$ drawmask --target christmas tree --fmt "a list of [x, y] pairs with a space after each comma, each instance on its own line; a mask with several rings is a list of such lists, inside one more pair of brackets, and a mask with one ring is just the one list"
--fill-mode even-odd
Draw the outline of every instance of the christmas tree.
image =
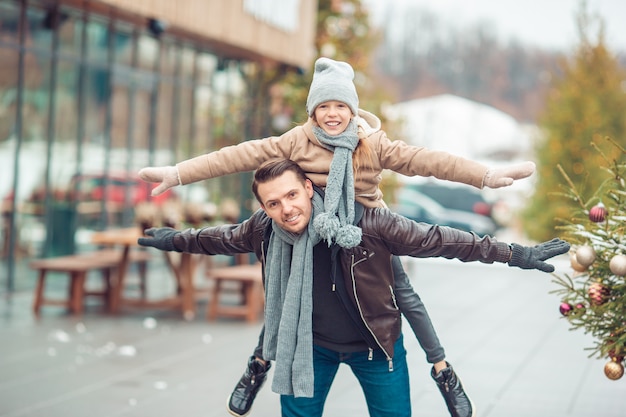
[[[604, 41], [603, 24], [601, 19], [596, 20], [583, 8], [578, 17], [578, 25], [580, 41], [573, 55], [564, 61], [561, 74], [554, 74], [544, 112], [538, 122], [542, 133], [536, 149], [537, 181], [532, 198], [524, 209], [523, 228], [530, 239], [538, 241], [548, 240], [553, 236], [556, 225], [555, 219], [566, 217], [577, 204], [567, 200], [555, 205], [550, 193], [557, 189], [562, 178], [557, 169], [558, 164], [577, 185], [579, 193], [588, 199], [600, 185], [602, 174], [599, 168], [602, 164], [601, 154], [595, 151], [589, 144], [592, 139], [610, 159], [618, 156], [615, 149], [602, 139], [605, 135], [615, 138], [626, 138], [626, 95], [623, 90], [626, 80], [626, 72], [617, 55], [609, 50]], [[600, 24], [600, 29], [595, 33], [596, 24]]]
[[616, 380], [623, 376], [626, 351], [626, 150], [614, 140], [607, 138], [607, 142], [616, 150], [617, 158], [608, 157], [595, 142], [590, 144], [604, 160], [601, 172], [605, 173], [600, 185], [590, 198], [584, 199], [580, 191], [581, 185], [573, 182], [562, 167], [557, 166], [565, 180], [560, 195], [568, 199], [575, 208], [568, 219], [558, 219], [561, 223], [557, 228], [564, 231], [564, 238], [573, 243], [570, 258], [572, 274], [553, 274], [554, 280], [560, 287], [554, 291], [562, 297], [560, 312], [569, 322], [573, 329], [582, 329], [593, 336], [595, 345], [589, 348], [591, 355], [610, 359], [603, 370], [608, 378]]

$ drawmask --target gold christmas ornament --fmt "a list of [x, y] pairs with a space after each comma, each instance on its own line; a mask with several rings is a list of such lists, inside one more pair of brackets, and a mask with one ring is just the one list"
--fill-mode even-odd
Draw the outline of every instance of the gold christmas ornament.
[[582, 246], [576, 250], [576, 259], [578, 263], [587, 268], [595, 261], [596, 257], [596, 253], [594, 249], [590, 246]]
[[589, 286], [588, 290], [588, 294], [591, 304], [598, 306], [602, 305], [606, 302], [610, 292], [608, 288], [603, 284], [598, 282], [594, 282]]
[[617, 380], [621, 378], [624, 374], [624, 366], [620, 363], [613, 359], [606, 363], [604, 367], [604, 372], [607, 377], [612, 380]]
[[626, 255], [615, 255], [611, 260], [609, 266], [612, 273], [618, 276], [622, 276], [626, 275]]
[[579, 263], [576, 258], [576, 254], [572, 252], [571, 254], [570, 252], [570, 261], [572, 269], [573, 269], [578, 272], [585, 272], [588, 268], [584, 266]]

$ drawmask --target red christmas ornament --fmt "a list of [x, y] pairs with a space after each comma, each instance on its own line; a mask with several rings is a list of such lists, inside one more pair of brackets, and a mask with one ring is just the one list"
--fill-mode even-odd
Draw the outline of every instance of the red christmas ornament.
[[586, 309], [584, 304], [582, 303], [577, 303], [575, 307], [577, 311], [580, 311], [579, 315], [580, 314], [584, 314], [585, 310]]
[[604, 304], [607, 300], [609, 293], [609, 289], [603, 284], [598, 282], [594, 282], [589, 286], [588, 290], [588, 294], [591, 304], [598, 306]]
[[608, 213], [607, 209], [605, 207], [602, 203], [599, 203], [599, 204], [591, 208], [589, 212], [589, 219], [592, 221], [597, 223], [602, 222], [605, 220]]
[[566, 316], [573, 310], [573, 306], [571, 304], [564, 302], [562, 302], [559, 307], [559, 309], [560, 313], [564, 316]]

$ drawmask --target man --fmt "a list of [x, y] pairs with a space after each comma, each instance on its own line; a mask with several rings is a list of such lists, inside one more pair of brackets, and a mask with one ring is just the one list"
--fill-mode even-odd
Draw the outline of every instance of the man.
[[456, 258], [465, 261], [500, 262], [526, 269], [555, 270], [545, 260], [568, 251], [570, 244], [558, 239], [532, 247], [503, 243], [489, 237], [479, 238], [474, 234], [449, 228], [415, 223], [386, 209], [356, 207], [353, 233], [360, 235], [360, 242], [355, 247], [340, 247], [334, 242], [322, 241], [314, 226], [316, 215], [324, 211], [324, 201], [300, 167], [290, 160], [279, 159], [265, 162], [255, 173], [253, 191], [262, 208], [241, 224], [177, 231], [169, 228], [149, 229], [139, 243], [165, 250], [210, 254], [230, 254], [254, 251], [264, 264], [266, 303], [262, 354], [264, 359], [276, 361], [272, 389], [281, 395], [282, 416], [321, 416], [325, 400], [340, 363], [347, 363], [361, 384], [371, 416], [411, 416], [408, 372], [402, 339], [400, 312], [395, 302], [391, 255]]
[[[359, 99], [354, 80], [354, 71], [349, 63], [321, 57], [315, 61], [313, 77], [306, 102], [308, 121], [279, 136], [247, 141], [181, 162], [175, 166], [143, 168], [139, 173], [143, 180], [162, 183], [153, 190], [153, 196], [173, 186], [234, 173], [256, 170], [264, 161], [275, 158], [288, 158], [299, 164], [314, 184], [324, 189], [325, 212], [316, 217], [316, 229], [324, 240], [335, 242], [340, 246], [359, 244], [360, 236], [350, 226], [354, 217], [355, 200], [367, 207], [386, 207], [379, 185], [382, 171], [388, 169], [409, 176], [430, 176], [468, 184], [477, 187], [500, 188], [534, 173], [534, 164], [530, 162], [505, 168], [491, 169], [479, 163], [442, 152], [409, 145], [398, 140], [392, 141], [381, 128], [381, 122], [376, 116], [359, 108]], [[410, 312], [421, 319], [408, 321], [432, 368], [431, 374], [450, 412], [450, 417], [472, 417], [474, 412], [471, 400], [460, 383], [453, 382], [458, 376], [447, 359], [444, 347], [440, 342], [433, 324], [419, 296], [411, 288]], [[268, 369], [261, 362], [249, 359], [247, 369], [230, 397], [227, 410], [234, 416], [241, 417], [247, 415], [262, 384], [258, 384]], [[399, 279], [408, 279], [399, 258], [394, 257], [394, 273], [397, 291]], [[400, 296], [397, 306], [407, 318]]]

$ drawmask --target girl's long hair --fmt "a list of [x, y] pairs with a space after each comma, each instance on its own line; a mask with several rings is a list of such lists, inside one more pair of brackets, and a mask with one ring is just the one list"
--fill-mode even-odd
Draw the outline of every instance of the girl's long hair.
[[359, 126], [358, 131], [359, 142], [353, 154], [353, 167], [355, 179], [357, 177], [360, 169], [373, 168], [373, 153], [370, 147], [367, 142], [365, 131]]

